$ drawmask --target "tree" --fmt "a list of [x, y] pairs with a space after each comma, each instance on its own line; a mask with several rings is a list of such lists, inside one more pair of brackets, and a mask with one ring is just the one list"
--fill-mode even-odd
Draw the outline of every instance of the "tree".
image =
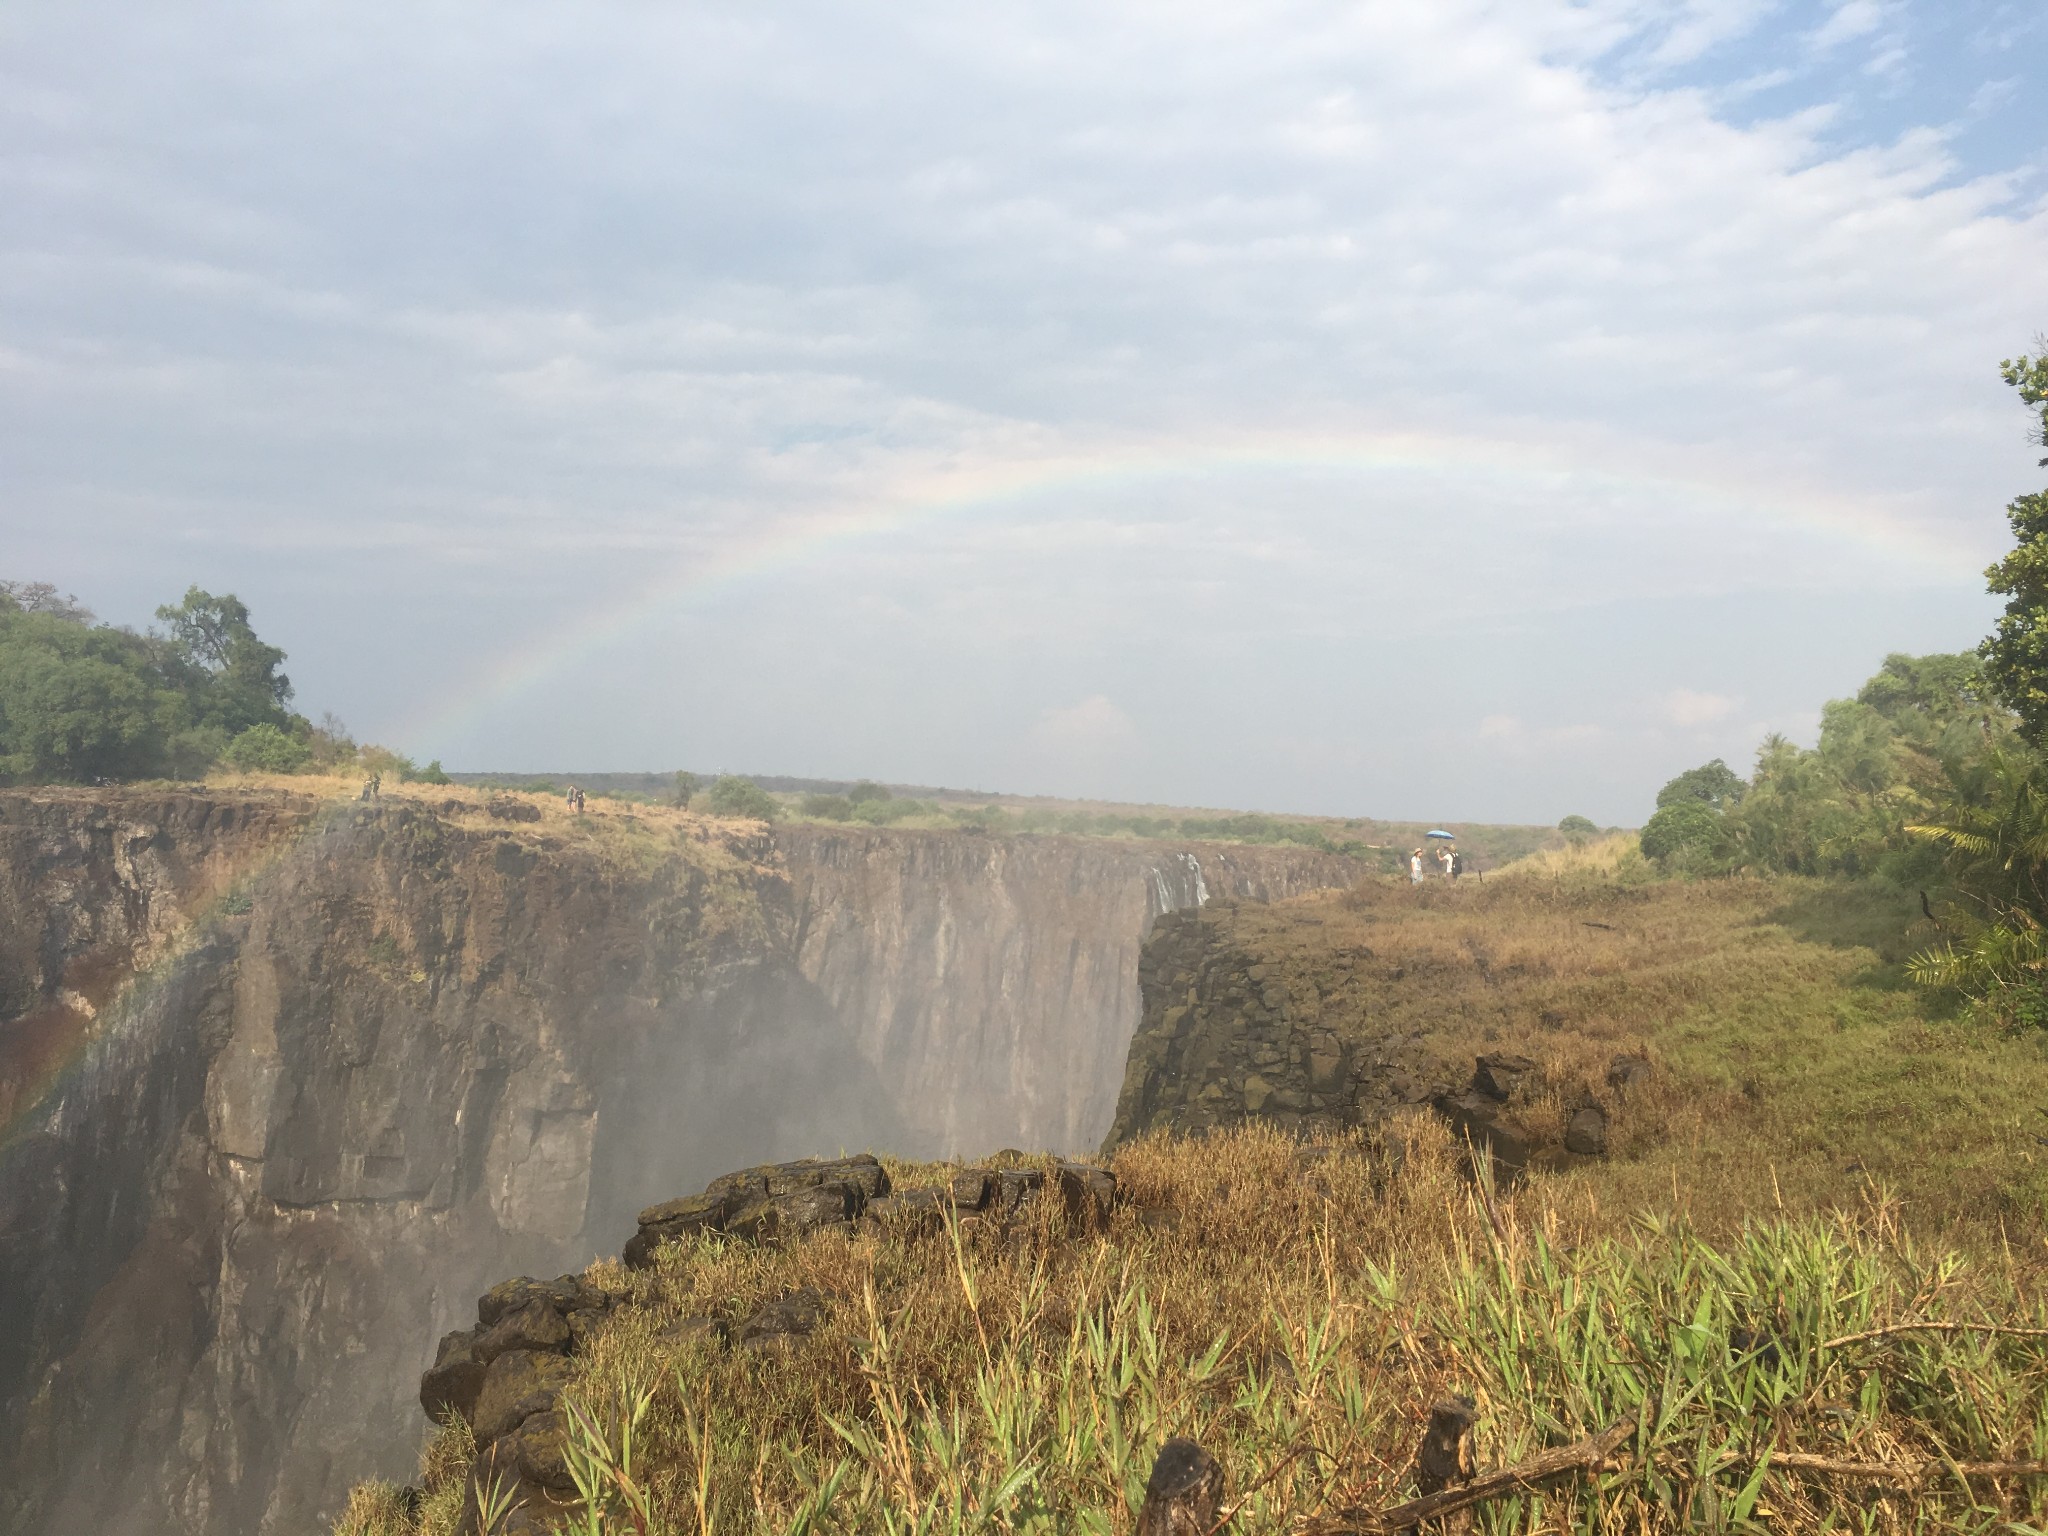
[[1658, 794], [1656, 804], [1660, 809], [1684, 801], [1698, 802], [1718, 811], [1740, 800], [1746, 788], [1745, 781], [1725, 764], [1724, 760], [1717, 758], [1708, 763], [1687, 771], [1668, 781]]
[[[2036, 336], [2036, 355], [2030, 357], [2024, 354], [2015, 359], [2002, 360], [2000, 366], [2001, 376], [2006, 384], [2016, 389], [2023, 404], [2035, 413], [2039, 424], [2030, 434], [2033, 441], [2048, 447], [2048, 335]], [[2048, 467], [2048, 457], [2039, 461], [2039, 467]]]
[[1599, 829], [1593, 821], [1581, 815], [1566, 815], [1558, 825], [1558, 830], [1572, 837], [1584, 837], [1596, 834]]
[[673, 804], [678, 808], [686, 808], [701, 786], [701, 782], [697, 775], [684, 771], [677, 771], [674, 776]]
[[846, 797], [852, 805], [857, 806], [869, 802], [883, 802], [893, 798], [891, 792], [885, 787], [870, 780], [864, 779], [859, 781], [846, 793]]
[[160, 607], [155, 616], [166, 625], [172, 660], [194, 697], [196, 716], [235, 735], [259, 722], [288, 727], [294, 722], [284, 707], [294, 693], [289, 679], [280, 671], [286, 652], [261, 640], [254, 631], [247, 606], [231, 593], [217, 597], [194, 585], [179, 604]]
[[[1986, 572], [1989, 590], [2008, 599], [1994, 632], [1980, 647], [1986, 674], [2002, 700], [2019, 715], [2022, 735], [2037, 746], [2048, 742], [2048, 491], [2019, 496], [2006, 509], [2016, 546]], [[2038, 413], [2037, 441], [2048, 442], [2048, 337], [2038, 341], [2039, 354], [2001, 362], [2003, 380], [2018, 390], [2022, 403]]]
[[171, 769], [170, 742], [185, 723], [182, 696], [164, 686], [151, 668], [149, 652], [139, 637], [43, 612], [28, 613], [11, 604], [0, 612], [0, 775], [13, 782], [84, 781], [153, 777]]
[[735, 775], [725, 775], [717, 779], [708, 790], [705, 807], [713, 816], [773, 821], [781, 809], [772, 796], [745, 778]]
[[423, 769], [419, 770], [417, 777], [418, 782], [435, 785], [446, 785], [452, 782], [449, 776], [443, 769], [440, 759], [434, 759], [429, 761]]
[[60, 596], [56, 587], [48, 582], [0, 580], [0, 601], [6, 601], [24, 613], [45, 614], [83, 625], [91, 625], [96, 617], [74, 594]]
[[1955, 988], [1991, 1004], [1994, 1011], [2017, 1021], [2048, 1024], [2048, 808], [2048, 775], [2039, 756], [2023, 746], [2009, 745], [1994, 750], [1976, 784], [1962, 785], [1937, 816], [1906, 830], [1940, 849], [1955, 897], [1942, 913], [1947, 937], [1909, 962], [1909, 973], [1922, 984]]

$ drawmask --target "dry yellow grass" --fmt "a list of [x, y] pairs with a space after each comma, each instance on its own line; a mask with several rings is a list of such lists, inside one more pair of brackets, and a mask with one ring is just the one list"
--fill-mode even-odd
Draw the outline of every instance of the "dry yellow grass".
[[[1994, 1251], [1976, 1261], [1919, 1247], [1883, 1202], [1797, 1222], [1757, 1221], [1712, 1247], [1680, 1223], [1623, 1217], [1582, 1181], [1536, 1179], [1503, 1200], [1506, 1241], [1495, 1240], [1443, 1131], [1427, 1120], [1400, 1127], [1404, 1158], [1356, 1141], [1308, 1149], [1258, 1127], [1203, 1142], [1144, 1141], [1114, 1160], [1128, 1203], [1105, 1236], [1072, 1236], [1048, 1213], [1010, 1241], [956, 1232], [824, 1234], [778, 1249], [677, 1245], [649, 1275], [599, 1265], [591, 1278], [632, 1299], [580, 1363], [570, 1392], [614, 1444], [639, 1405], [632, 1473], [563, 1517], [577, 1531], [631, 1531], [636, 1504], [651, 1531], [1129, 1531], [1152, 1457], [1168, 1434], [1191, 1434], [1223, 1461], [1238, 1532], [1281, 1532], [1337, 1507], [1386, 1505], [1402, 1495], [1427, 1406], [1452, 1391], [1476, 1400], [1482, 1462], [1512, 1462], [1635, 1413], [1643, 1422], [1620, 1466], [1596, 1480], [1502, 1501], [1481, 1516], [1485, 1530], [1995, 1530], [2039, 1512], [2036, 1493], [1988, 1486], [1858, 1487], [1848, 1503], [1830, 1478], [1769, 1471], [1767, 1450], [1817, 1452], [1850, 1459], [2038, 1459], [2048, 1454], [2048, 1368], [2041, 1339], [1923, 1333], [1829, 1349], [1827, 1341], [1886, 1322], [1938, 1318], [2042, 1325], [2030, 1257]], [[759, 1356], [663, 1342], [666, 1323], [708, 1311], [735, 1321], [758, 1303], [806, 1284], [834, 1298], [820, 1332], [791, 1354]], [[455, 1530], [466, 1436], [458, 1426], [432, 1448], [426, 1498], [413, 1525], [390, 1489], [361, 1489], [342, 1536]]]

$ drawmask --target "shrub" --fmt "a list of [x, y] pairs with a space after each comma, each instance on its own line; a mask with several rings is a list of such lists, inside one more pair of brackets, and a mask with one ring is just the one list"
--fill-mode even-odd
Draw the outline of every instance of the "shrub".
[[417, 774], [417, 781], [428, 784], [445, 785], [452, 782], [443, 769], [439, 758], [431, 761]]
[[359, 757], [359, 769], [366, 774], [382, 774], [404, 782], [414, 779], [418, 773], [417, 765], [409, 758], [391, 749], [373, 744], [362, 748]]
[[893, 798], [892, 793], [885, 787], [870, 780], [863, 779], [857, 782], [847, 793], [846, 797], [850, 803], [856, 806], [869, 802], [887, 801]]
[[849, 820], [853, 813], [853, 805], [847, 797], [842, 795], [812, 794], [804, 797], [799, 806], [801, 814], [810, 817], [841, 822]]
[[770, 794], [745, 778], [735, 775], [724, 775], [714, 782], [706, 796], [706, 808], [713, 816], [773, 821], [779, 813], [780, 805]]
[[1597, 833], [1599, 829], [1589, 818], [1577, 814], [1565, 816], [1558, 825], [1558, 830], [1570, 836], [1589, 836]]
[[1667, 868], [1694, 873], [1706, 872], [1725, 859], [1728, 841], [1723, 817], [1702, 800], [1678, 800], [1661, 808], [1649, 819], [1640, 836], [1642, 854]]
[[305, 767], [311, 758], [311, 751], [307, 743], [291, 736], [274, 724], [264, 722], [249, 727], [235, 736], [226, 749], [225, 758], [232, 767], [245, 772], [294, 773]]
[[697, 775], [686, 771], [678, 771], [674, 774], [673, 805], [678, 808], [686, 808], [693, 797], [701, 787], [701, 782]]

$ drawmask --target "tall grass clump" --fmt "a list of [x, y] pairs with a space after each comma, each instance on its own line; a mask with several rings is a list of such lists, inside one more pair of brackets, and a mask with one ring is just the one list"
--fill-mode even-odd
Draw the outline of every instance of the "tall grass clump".
[[[628, 1299], [580, 1360], [566, 1399], [577, 1494], [555, 1516], [572, 1532], [1131, 1532], [1152, 1460], [1167, 1436], [1191, 1435], [1223, 1464], [1233, 1532], [1283, 1532], [1339, 1509], [1390, 1505], [1411, 1489], [1410, 1460], [1431, 1404], [1454, 1393], [1474, 1401], [1480, 1465], [1511, 1463], [1633, 1416], [1637, 1428], [1608, 1471], [1497, 1500], [1476, 1513], [1485, 1531], [2023, 1530], [2040, 1519], [2041, 1479], [1859, 1479], [1777, 1463], [1785, 1453], [1917, 1467], [2048, 1459], [2048, 1339], [2005, 1330], [2047, 1327], [2033, 1246], [1928, 1247], [1880, 1194], [1853, 1210], [1754, 1221], [1713, 1242], [1670, 1214], [1608, 1212], [1585, 1181], [1538, 1178], [1500, 1196], [1490, 1221], [1441, 1128], [1417, 1119], [1381, 1137], [1303, 1146], [1258, 1126], [1201, 1141], [1143, 1140], [1115, 1156], [1124, 1202], [1106, 1233], [1069, 1232], [1050, 1208], [1007, 1235], [963, 1225], [819, 1235], [776, 1249], [705, 1241], [671, 1249], [645, 1274], [601, 1263], [591, 1278]], [[459, 1425], [433, 1442], [424, 1491], [361, 1489], [340, 1529], [352, 1536], [455, 1531], [465, 1447]], [[814, 1336], [781, 1352], [712, 1348], [671, 1323], [708, 1314], [735, 1324], [762, 1303], [805, 1285], [830, 1299]], [[1872, 1333], [1925, 1322], [1953, 1329]], [[949, 1172], [905, 1169], [900, 1184]]]

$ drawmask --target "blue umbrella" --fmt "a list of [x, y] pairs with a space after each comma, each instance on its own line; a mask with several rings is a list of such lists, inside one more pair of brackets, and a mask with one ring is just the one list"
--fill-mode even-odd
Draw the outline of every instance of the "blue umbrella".
[[1424, 835], [1428, 838], [1437, 839], [1453, 839], [1455, 834], [1447, 831], [1439, 830], [1431, 830]]

